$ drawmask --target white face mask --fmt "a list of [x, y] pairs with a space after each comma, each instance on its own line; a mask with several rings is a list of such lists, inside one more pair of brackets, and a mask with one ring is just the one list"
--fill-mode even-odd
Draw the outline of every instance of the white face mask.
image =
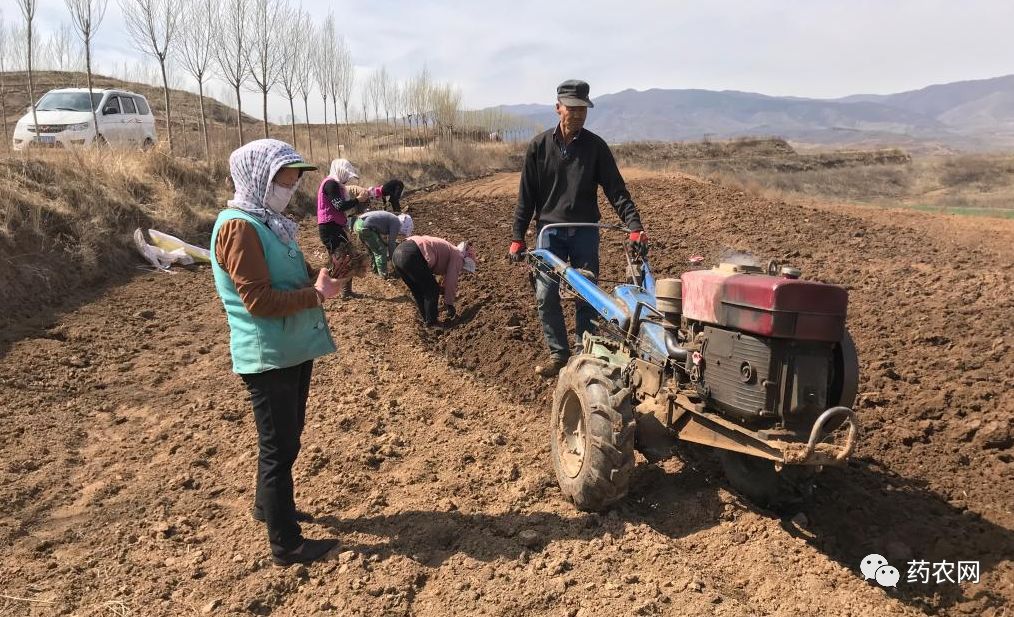
[[271, 184], [265, 198], [265, 205], [277, 213], [283, 212], [289, 203], [293, 195], [299, 187], [299, 181], [291, 187], [283, 187], [274, 183]]

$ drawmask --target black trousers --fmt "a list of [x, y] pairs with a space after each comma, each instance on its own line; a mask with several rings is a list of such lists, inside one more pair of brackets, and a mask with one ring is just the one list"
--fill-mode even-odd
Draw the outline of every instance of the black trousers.
[[415, 301], [420, 314], [425, 324], [432, 325], [437, 322], [438, 310], [439, 286], [430, 268], [417, 244], [413, 241], [407, 240], [397, 246], [392, 257], [392, 261], [395, 271], [408, 287]]
[[[322, 242], [329, 254], [335, 251], [340, 245], [350, 241], [346, 227], [336, 223], [325, 223], [318, 225], [319, 236]], [[346, 281], [342, 289], [343, 294], [347, 294], [351, 293], [351, 286], [352, 280], [350, 276]]]
[[296, 366], [241, 376], [250, 394], [258, 435], [259, 457], [254, 508], [264, 512], [271, 550], [277, 556], [298, 547], [303, 541], [300, 527], [296, 520], [296, 510], [293, 493], [292, 468], [300, 449], [300, 439], [305, 421], [305, 413], [313, 364], [312, 360]]

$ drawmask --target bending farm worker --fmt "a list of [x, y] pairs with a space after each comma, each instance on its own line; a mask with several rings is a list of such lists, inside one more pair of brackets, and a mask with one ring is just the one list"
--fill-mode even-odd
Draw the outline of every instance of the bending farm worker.
[[[318, 188], [317, 205], [318, 231], [322, 242], [329, 254], [335, 253], [339, 246], [349, 242], [348, 230], [350, 218], [362, 210], [365, 203], [369, 201], [369, 195], [366, 190], [348, 183], [359, 178], [357, 171], [347, 159], [336, 159], [331, 162], [329, 173], [322, 181]], [[341, 297], [346, 300], [352, 296], [351, 277], [349, 277], [342, 288]]]
[[401, 211], [400, 199], [404, 191], [404, 183], [397, 179], [392, 179], [382, 185], [372, 187], [369, 189], [371, 198], [378, 199], [382, 199], [385, 209], [389, 202], [393, 212], [400, 213]]
[[396, 215], [384, 210], [376, 210], [365, 213], [354, 221], [353, 228], [358, 237], [368, 248], [372, 257], [373, 272], [387, 279], [388, 273], [388, 262], [393, 257], [397, 244], [397, 235], [407, 236], [412, 235], [413, 223], [411, 216], [407, 214]]
[[[589, 97], [589, 85], [583, 81], [569, 80], [558, 85], [556, 111], [560, 119], [558, 126], [536, 136], [528, 146], [524, 160], [510, 246], [508, 254], [513, 261], [521, 261], [525, 248], [525, 234], [534, 217], [537, 232], [548, 223], [598, 223], [601, 218], [597, 202], [598, 186], [602, 187], [606, 197], [626, 227], [631, 230], [629, 240], [636, 250], [644, 250], [645, 237], [639, 215], [608, 146], [603, 139], [583, 127], [589, 110], [593, 105]], [[559, 284], [544, 274], [536, 276], [536, 303], [550, 355], [549, 365], [536, 368], [539, 374], [546, 377], [555, 376], [568, 360], [571, 354], [559, 293]], [[547, 248], [555, 255], [575, 268], [587, 270], [597, 277], [599, 273], [599, 229], [594, 227], [552, 228], [546, 232]], [[589, 304], [579, 300], [576, 304], [576, 337], [578, 347], [585, 332], [590, 332], [597, 313]]]
[[273, 561], [280, 566], [311, 562], [324, 556], [337, 545], [337, 540], [308, 540], [303, 537], [299, 523], [313, 518], [297, 510], [294, 499], [292, 468], [299, 452], [314, 359], [336, 350], [322, 306], [324, 300], [338, 294], [341, 284], [323, 269], [315, 273], [307, 264], [296, 241], [297, 224], [282, 215], [306, 170], [313, 170], [290, 145], [277, 140], [265, 139], [251, 142], [232, 152], [229, 163], [236, 194], [216, 219], [211, 238], [211, 261], [216, 289], [224, 305], [230, 331], [230, 345], [233, 371], [241, 377], [250, 395], [258, 437], [259, 453], [256, 490], [252, 512], [254, 518], [265, 523]]
[[[396, 248], [392, 259], [395, 272], [407, 285], [414, 299], [422, 321], [427, 327], [437, 325], [439, 295], [442, 289], [447, 320], [453, 320], [457, 314], [455, 306], [459, 276], [462, 271], [474, 273], [476, 269], [476, 255], [474, 249], [465, 241], [456, 246], [443, 239], [429, 236], [410, 236]], [[442, 287], [436, 280], [437, 275], [443, 277]]]

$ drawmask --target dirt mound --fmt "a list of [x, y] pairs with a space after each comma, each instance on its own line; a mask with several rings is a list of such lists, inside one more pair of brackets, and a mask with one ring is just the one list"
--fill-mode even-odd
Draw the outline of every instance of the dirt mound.
[[[988, 246], [972, 246], [882, 221], [760, 200], [721, 187], [674, 176], [641, 176], [630, 184], [652, 239], [655, 270], [676, 275], [689, 254], [700, 253], [713, 261], [730, 248], [791, 261], [812, 277], [849, 286], [852, 303], [850, 325], [861, 349], [864, 440], [855, 465], [824, 474], [817, 501], [800, 516], [783, 520], [753, 508], [728, 491], [708, 452], [691, 447], [663, 465], [638, 465], [630, 496], [606, 515], [582, 515], [560, 497], [548, 458], [546, 384], [531, 371], [545, 353], [524, 272], [501, 259], [508, 240], [514, 176], [499, 176], [411, 197], [418, 232], [473, 240], [480, 254], [480, 275], [462, 281], [459, 325], [444, 333], [420, 332], [404, 290], [374, 279], [356, 283], [362, 298], [330, 306], [330, 321], [341, 351], [316, 363], [303, 450], [297, 469], [297, 501], [319, 517], [306, 534], [341, 538], [344, 552], [324, 564], [281, 570], [269, 567], [263, 529], [249, 517], [256, 455], [255, 435], [244, 390], [229, 368], [226, 322], [207, 270], [140, 276], [68, 314], [35, 325], [0, 358], [0, 504], [0, 612], [18, 615], [80, 614], [489, 615], [707, 614], [738, 615], [1000, 614], [1013, 601], [1010, 414], [1012, 378], [997, 369], [1011, 364], [1011, 264]], [[905, 583], [905, 562], [979, 560], [983, 574], [979, 584]], [[870, 551], [882, 553], [903, 572], [896, 592], [863, 581], [857, 565]], [[603, 243], [603, 279], [619, 279], [619, 238]], [[306, 227], [302, 245], [317, 247], [315, 229]]]
[[106, 285], [136, 271], [136, 253], [130, 240], [134, 229], [151, 227], [206, 246], [213, 219], [228, 195], [226, 168], [152, 153], [145, 154], [110, 150], [79, 150], [0, 159], [0, 246], [0, 279], [4, 280], [0, 308], [0, 341], [7, 339], [11, 329], [26, 316], [37, 316], [93, 299]]
[[[651, 264], [660, 276], [680, 274], [689, 255], [700, 254], [713, 264], [730, 251], [750, 252], [762, 260], [777, 259], [799, 266], [808, 277], [845, 286], [850, 292], [849, 326], [857, 342], [863, 367], [859, 403], [864, 437], [859, 459], [848, 474], [828, 474], [831, 485], [820, 504], [821, 546], [843, 563], [855, 563], [878, 546], [908, 546], [916, 557], [934, 561], [966, 559], [961, 554], [995, 564], [1011, 557], [1014, 520], [1010, 507], [1014, 398], [1014, 378], [1002, 368], [1014, 361], [1010, 324], [1014, 322], [1014, 270], [1007, 244], [967, 246], [947, 237], [929, 237], [921, 230], [884, 223], [884, 217], [864, 218], [780, 202], [765, 201], [721, 186], [681, 176], [657, 177], [630, 183], [652, 240]], [[461, 309], [467, 322], [432, 342], [454, 363], [495, 382], [511, 383], [518, 401], [547, 401], [551, 386], [534, 375], [532, 369], [546, 354], [525, 273], [501, 259], [510, 236], [509, 222], [516, 198], [494, 190], [487, 197], [467, 183], [418, 205], [421, 219], [437, 220], [453, 239], [470, 237], [486, 258]], [[621, 279], [621, 235], [602, 242], [603, 280]]]

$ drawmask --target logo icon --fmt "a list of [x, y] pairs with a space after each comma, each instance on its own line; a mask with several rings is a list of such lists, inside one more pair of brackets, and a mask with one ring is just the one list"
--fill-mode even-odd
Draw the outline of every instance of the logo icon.
[[889, 564], [886, 558], [878, 554], [868, 554], [862, 561], [860, 565], [860, 569], [866, 580], [874, 579], [881, 587], [895, 587], [900, 578], [900, 574], [897, 569]]
[[884, 566], [889, 566], [888, 562], [885, 557], [878, 554], [869, 554], [862, 560], [860, 569], [866, 580], [875, 579], [878, 569]]
[[900, 578], [900, 574], [897, 568], [889, 565], [883, 565], [876, 570], [875, 581], [883, 587], [892, 587], [896, 588], [897, 583]]

